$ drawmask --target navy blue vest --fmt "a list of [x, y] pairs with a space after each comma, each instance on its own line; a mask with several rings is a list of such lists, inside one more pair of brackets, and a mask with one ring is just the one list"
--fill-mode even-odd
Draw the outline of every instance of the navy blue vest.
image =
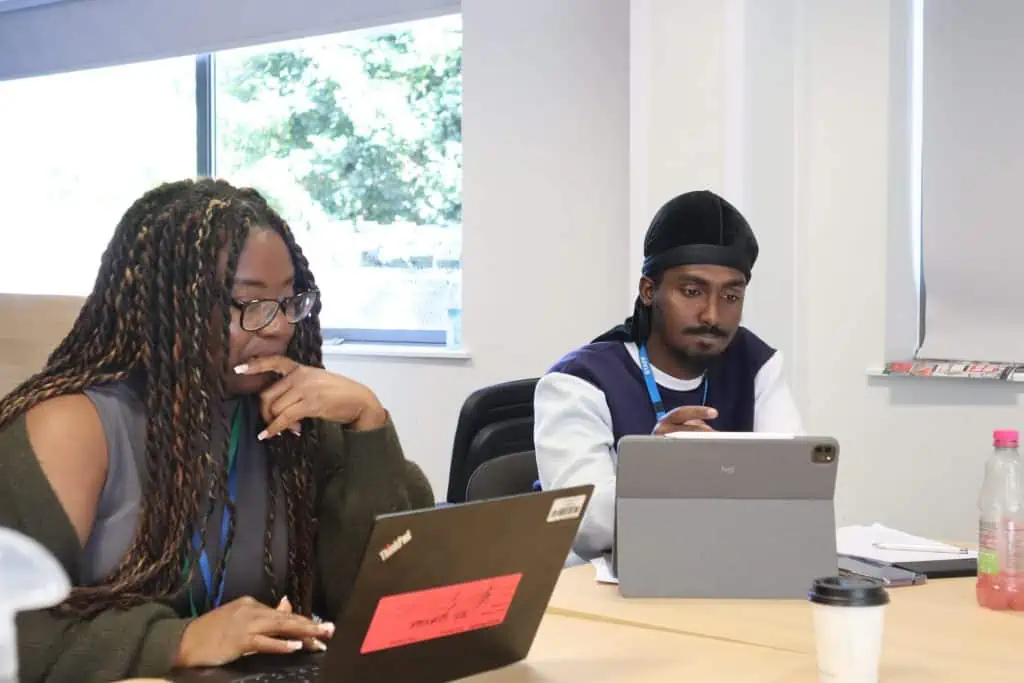
[[[624, 435], [651, 433], [656, 423], [656, 416], [640, 369], [622, 342], [610, 341], [592, 343], [570, 353], [553, 366], [550, 371], [572, 375], [588, 382], [604, 393], [611, 414], [615, 443]], [[716, 431], [751, 432], [754, 426], [755, 377], [762, 367], [776, 352], [752, 332], [741, 326], [730, 344], [708, 369], [707, 379], [708, 385], [707, 406], [717, 409], [719, 417], [708, 423]], [[659, 386], [666, 413], [683, 405], [700, 405], [704, 397], [704, 387], [702, 383], [697, 389], [685, 393]]]

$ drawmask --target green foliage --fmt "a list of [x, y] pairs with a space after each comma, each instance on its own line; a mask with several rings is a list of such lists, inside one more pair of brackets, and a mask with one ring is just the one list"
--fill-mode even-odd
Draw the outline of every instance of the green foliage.
[[446, 29], [447, 35], [425, 37], [415, 29], [325, 45], [325, 40], [252, 56], [217, 66], [223, 75], [218, 92], [241, 104], [273, 115], [231, 118], [221, 127], [222, 155], [237, 170], [271, 159], [287, 161], [294, 178], [327, 215], [338, 220], [445, 225], [461, 224], [461, 184], [462, 58], [460, 29]]

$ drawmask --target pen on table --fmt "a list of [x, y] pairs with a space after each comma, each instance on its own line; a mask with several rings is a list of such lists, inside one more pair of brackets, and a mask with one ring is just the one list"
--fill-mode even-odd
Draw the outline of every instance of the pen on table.
[[879, 543], [877, 542], [872, 545], [878, 549], [882, 550], [897, 551], [922, 552], [928, 552], [942, 554], [961, 555], [965, 555], [969, 553], [969, 549], [946, 546], [917, 545], [911, 544]]

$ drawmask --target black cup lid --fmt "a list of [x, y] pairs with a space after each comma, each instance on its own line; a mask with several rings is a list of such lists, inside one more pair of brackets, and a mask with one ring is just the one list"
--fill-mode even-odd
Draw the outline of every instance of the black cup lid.
[[889, 596], [882, 582], [865, 577], [848, 576], [821, 577], [814, 581], [809, 597], [811, 602], [824, 605], [858, 607], [886, 605], [889, 601]]

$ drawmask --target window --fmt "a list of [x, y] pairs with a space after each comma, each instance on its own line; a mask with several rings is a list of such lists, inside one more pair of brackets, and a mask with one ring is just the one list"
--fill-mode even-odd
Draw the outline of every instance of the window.
[[[162, 181], [194, 175], [196, 169], [195, 64], [191, 57], [11, 81], [0, 83], [0, 191], [5, 199], [3, 223], [17, 234], [18, 247], [0, 250], [0, 292], [82, 296], [92, 289], [101, 256], [121, 216], [134, 199]], [[44, 259], [48, 265], [40, 276], [39, 261]]]
[[326, 337], [358, 341], [457, 344], [461, 299], [461, 18], [456, 16], [426, 20], [396, 28], [357, 32], [217, 53], [214, 58], [215, 170], [219, 175], [264, 191], [290, 223], [306, 253], [323, 292], [322, 322]]
[[135, 197], [161, 181], [208, 173], [259, 189], [288, 221], [309, 260], [322, 293], [324, 341], [461, 345], [462, 91], [461, 79], [462, 45], [461, 17], [455, 14], [401, 25], [176, 59], [0, 83], [0, 102], [31, 102], [30, 106], [0, 107], [0, 181], [19, 198], [14, 218], [39, 254], [55, 241], [73, 246], [52, 270], [57, 279], [39, 284], [23, 251], [6, 254], [0, 287], [9, 292], [80, 294], [90, 291], [99, 256], [121, 214]]
[[921, 205], [922, 199], [922, 172], [923, 82], [923, 20], [924, 0], [911, 0], [911, 95], [910, 99], [911, 113], [911, 161], [910, 166], [911, 180], [910, 184], [911, 198], [911, 248], [915, 281], [919, 303], [919, 325], [917, 345], [923, 343], [924, 323], [923, 318], [924, 294], [922, 270], [923, 266]]
[[1024, 360], [1024, 273], [1019, 264], [1019, 255], [1024, 249], [1024, 236], [1015, 219], [1015, 202], [1024, 181], [1024, 160], [1019, 151], [1024, 135], [1024, 86], [1016, 71], [1024, 58], [1024, 46], [1018, 38], [1024, 26], [1024, 4], [992, 1], [969, 3], [916, 1], [912, 3], [912, 180], [917, 221], [912, 238], [919, 266], [919, 307], [923, 312], [918, 357], [1017, 364]]

